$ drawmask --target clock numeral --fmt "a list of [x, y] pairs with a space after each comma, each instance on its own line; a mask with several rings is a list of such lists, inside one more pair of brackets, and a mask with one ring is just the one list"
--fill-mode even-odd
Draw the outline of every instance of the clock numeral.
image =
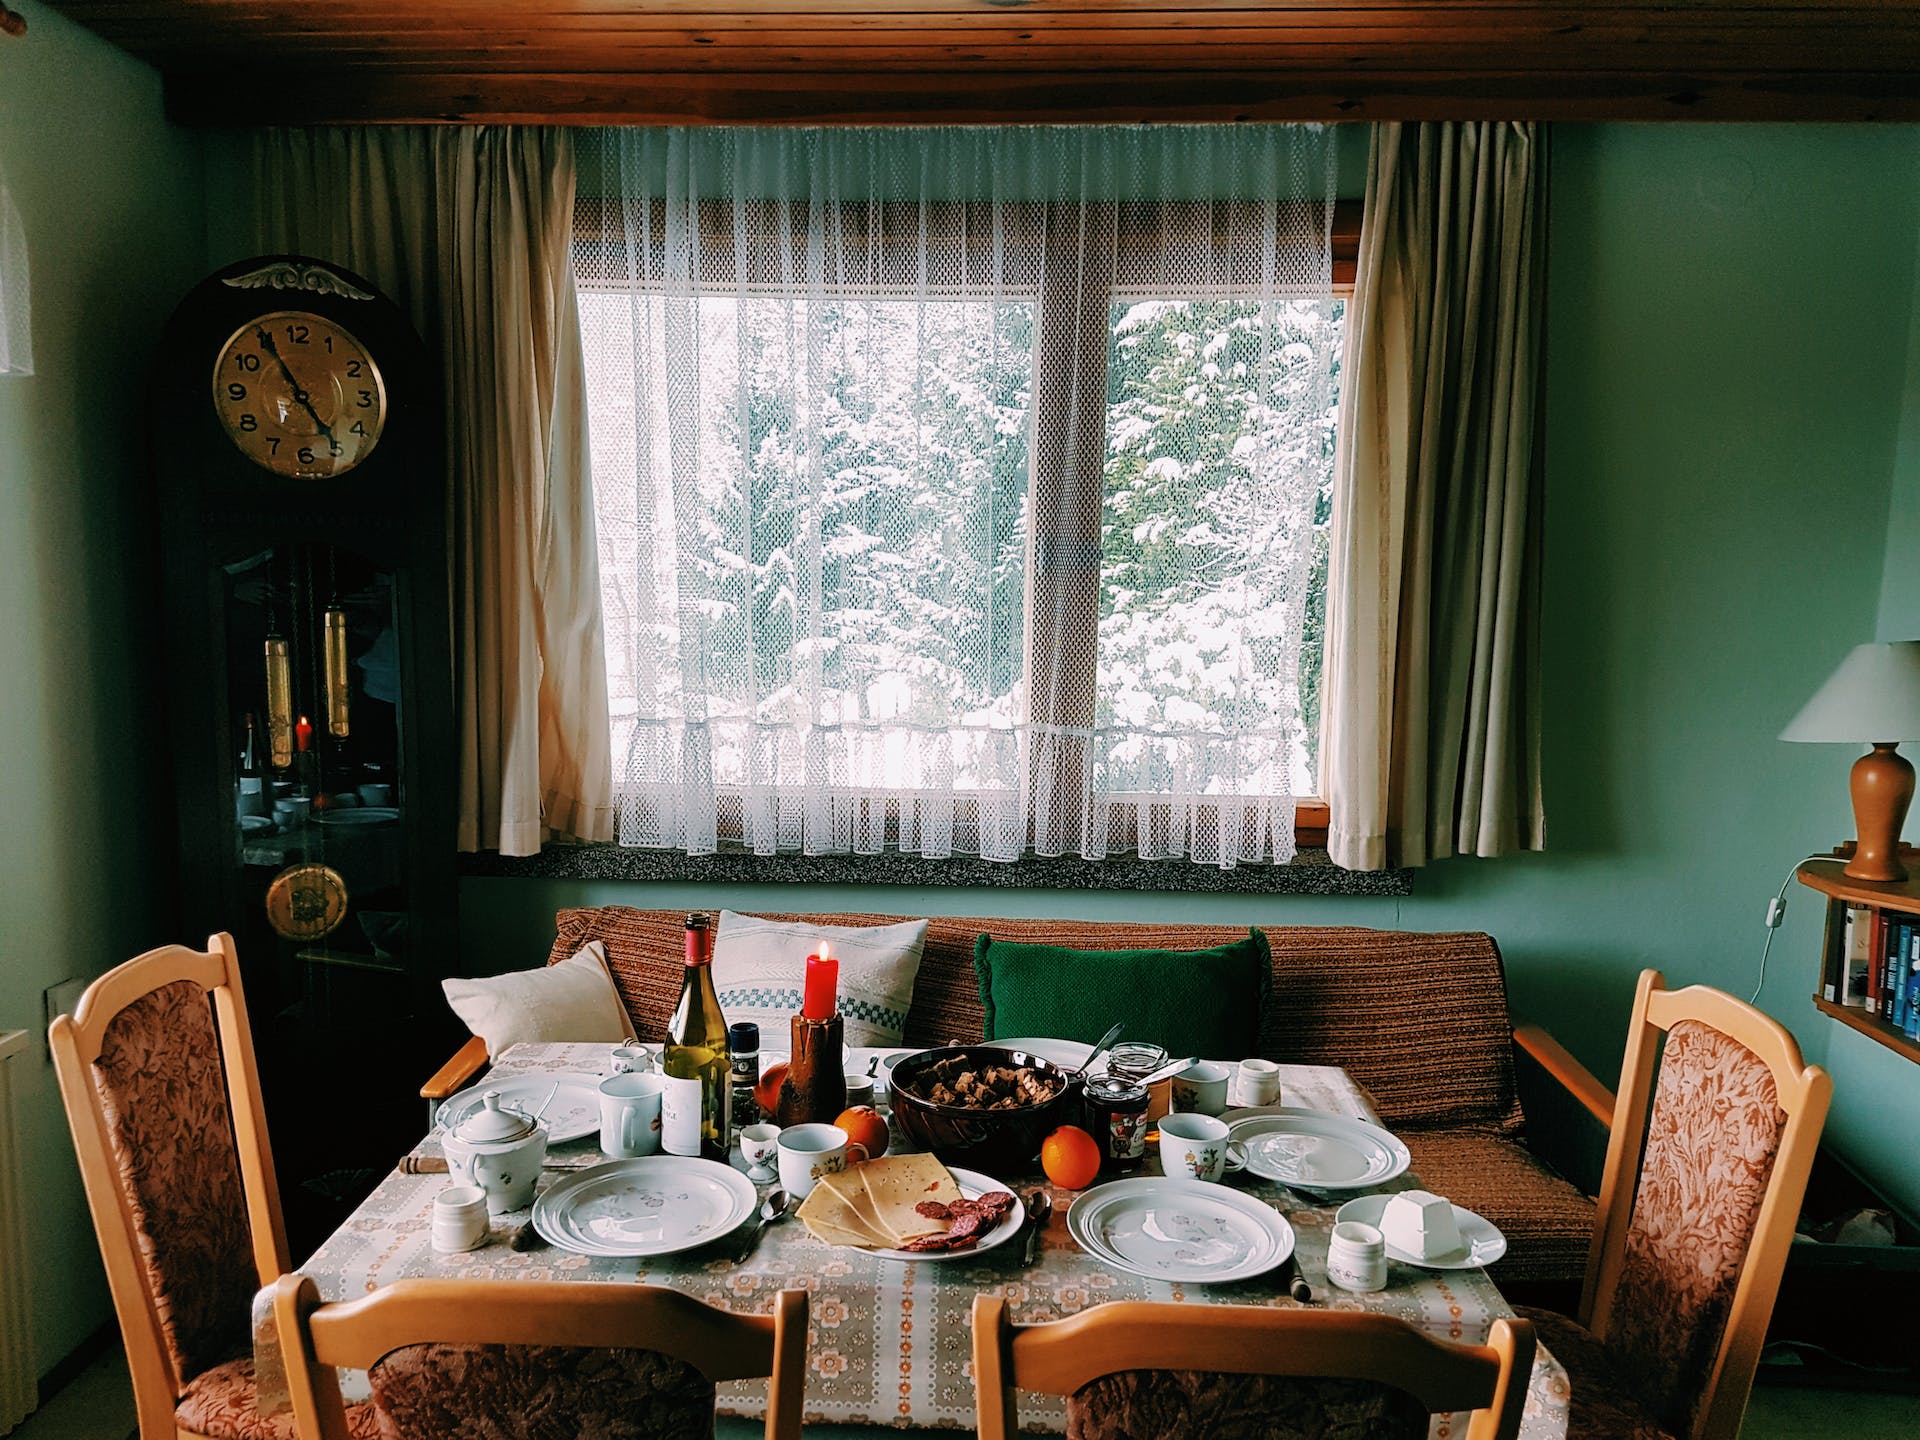
[[374, 401], [374, 395], [372, 391], [360, 388], [357, 392], [358, 397], [357, 408], [372, 408]]
[[297, 452], [297, 458], [301, 464], [313, 464], [316, 458], [312, 448], [302, 447]]
[[268, 437], [269, 451], [270, 455], [277, 454], [278, 447], [282, 442], [281, 437]]
[[261, 358], [257, 354], [241, 353], [236, 353], [234, 358], [237, 369], [243, 372], [255, 372], [259, 370], [261, 363]]
[[240, 401], [245, 399], [248, 393], [246, 388], [242, 383], [235, 382], [228, 385], [227, 392], [230, 399], [234, 401]]
[[363, 437], [367, 434], [363, 422], [359, 421], [355, 421], [349, 428], [352, 434]]
[[346, 372], [349, 378], [361, 378], [364, 364], [358, 360], [347, 361]]
[[[250, 432], [258, 430], [258, 420], [253, 414], [247, 413], [240, 416], [237, 422], [239, 430]], [[274, 442], [277, 446], [278, 441]]]
[[301, 344], [309, 343], [310, 328], [305, 325], [290, 324], [286, 328], [287, 339], [292, 343]]
[[328, 353], [332, 353], [333, 349], [333, 337], [329, 335], [323, 338], [323, 345]]
[[344, 454], [344, 447], [336, 440], [329, 439], [328, 444], [328, 451], [330, 456], [337, 457]]

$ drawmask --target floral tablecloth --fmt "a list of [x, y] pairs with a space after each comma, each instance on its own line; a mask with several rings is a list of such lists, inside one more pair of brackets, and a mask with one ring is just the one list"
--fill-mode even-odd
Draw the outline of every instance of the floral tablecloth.
[[[1055, 1206], [1038, 1264], [1022, 1271], [1018, 1245], [1003, 1245], [973, 1261], [906, 1264], [820, 1242], [795, 1220], [768, 1227], [754, 1255], [742, 1265], [702, 1250], [646, 1260], [589, 1258], [550, 1248], [513, 1252], [505, 1236], [526, 1214], [496, 1217], [491, 1242], [476, 1251], [449, 1255], [433, 1251], [429, 1238], [432, 1198], [448, 1181], [444, 1174], [406, 1175], [395, 1170], [301, 1268], [328, 1300], [347, 1299], [402, 1277], [524, 1278], [531, 1280], [626, 1280], [671, 1286], [717, 1306], [744, 1312], [767, 1311], [779, 1289], [804, 1288], [812, 1297], [806, 1419], [819, 1422], [973, 1428], [974, 1412], [969, 1360], [971, 1303], [978, 1292], [1004, 1295], [1019, 1322], [1055, 1321], [1111, 1299], [1293, 1307], [1275, 1274], [1225, 1286], [1182, 1286], [1102, 1268], [1069, 1237], [1065, 1214], [1075, 1194], [1052, 1186]], [[1483, 1271], [1425, 1272], [1394, 1263], [1386, 1290], [1359, 1296], [1329, 1286], [1324, 1267], [1333, 1209], [1311, 1207], [1283, 1188], [1241, 1176], [1234, 1183], [1281, 1208], [1296, 1231], [1298, 1261], [1320, 1307], [1398, 1314], [1441, 1338], [1477, 1343], [1508, 1306]], [[1375, 1118], [1359, 1088], [1337, 1067], [1282, 1066], [1284, 1102], [1370, 1120]], [[1542, 1348], [1531, 1378], [1522, 1435], [1533, 1440], [1565, 1435], [1568, 1382], [1563, 1368]], [[608, 1046], [528, 1045], [508, 1049], [494, 1066], [494, 1076], [540, 1071], [600, 1074], [611, 1070]], [[728, 1414], [762, 1414], [764, 1382], [742, 1382], [721, 1387], [721, 1409]], [[543, 1187], [571, 1168], [600, 1160], [591, 1139], [555, 1148]], [[1063, 1404], [1052, 1396], [1023, 1396], [1023, 1424], [1062, 1429]], [[1464, 1435], [1464, 1416], [1440, 1416], [1432, 1437]], [[262, 1306], [256, 1340], [264, 1353], [276, 1343]], [[439, 1154], [437, 1129], [415, 1153]], [[364, 1391], [364, 1377], [348, 1377], [348, 1389]], [[1011, 1185], [1023, 1194], [1040, 1179]]]

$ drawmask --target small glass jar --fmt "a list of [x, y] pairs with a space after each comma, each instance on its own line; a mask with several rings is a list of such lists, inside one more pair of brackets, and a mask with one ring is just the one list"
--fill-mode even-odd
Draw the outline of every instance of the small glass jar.
[[1086, 1082], [1083, 1102], [1089, 1128], [1102, 1154], [1102, 1173], [1121, 1173], [1139, 1168], [1145, 1157], [1149, 1098], [1147, 1089], [1135, 1080], [1109, 1074]]
[[1143, 1083], [1146, 1077], [1164, 1066], [1169, 1058], [1167, 1050], [1162, 1046], [1146, 1042], [1133, 1041], [1115, 1044], [1108, 1053], [1107, 1074]]

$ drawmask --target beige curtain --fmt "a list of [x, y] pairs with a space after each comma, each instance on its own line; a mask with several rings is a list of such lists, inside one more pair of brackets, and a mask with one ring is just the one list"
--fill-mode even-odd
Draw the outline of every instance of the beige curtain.
[[1374, 130], [1353, 309], [1349, 321], [1330, 569], [1322, 786], [1331, 809], [1329, 848], [1335, 862], [1351, 870], [1415, 865], [1456, 854], [1488, 856], [1544, 846], [1537, 663], [1541, 501], [1537, 426], [1544, 320], [1546, 135], [1531, 123], [1378, 124]]
[[460, 737], [458, 844], [464, 850], [495, 848], [510, 856], [536, 852], [547, 834], [586, 840], [612, 839], [610, 737], [582, 365], [571, 257], [574, 163], [571, 136], [560, 128], [387, 127], [265, 131], [254, 142], [262, 249], [307, 253], [359, 271], [406, 308], [441, 366], [445, 394], [456, 694]]

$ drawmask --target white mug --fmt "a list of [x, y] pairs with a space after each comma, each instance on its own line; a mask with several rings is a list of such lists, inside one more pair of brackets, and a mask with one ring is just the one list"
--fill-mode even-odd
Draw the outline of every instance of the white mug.
[[1327, 1261], [1327, 1276], [1332, 1283], [1350, 1291], [1364, 1293], [1384, 1289], [1387, 1279], [1387, 1263], [1382, 1232], [1373, 1225], [1349, 1221], [1335, 1224], [1330, 1238]]
[[1229, 1073], [1225, 1066], [1209, 1061], [1197, 1061], [1171, 1078], [1171, 1109], [1180, 1112], [1194, 1112], [1216, 1117], [1227, 1108]]
[[846, 1094], [846, 1108], [874, 1105], [875, 1096], [875, 1079], [863, 1073], [856, 1073], [845, 1076]]
[[1243, 1147], [1229, 1141], [1229, 1128], [1223, 1120], [1199, 1113], [1175, 1112], [1163, 1117], [1159, 1124], [1159, 1145], [1163, 1172], [1167, 1177], [1218, 1182], [1230, 1171], [1242, 1170], [1246, 1163]]
[[1261, 1058], [1251, 1058], [1242, 1061], [1239, 1067], [1239, 1100], [1242, 1105], [1251, 1107], [1281, 1104], [1281, 1089], [1278, 1065], [1273, 1061]]
[[600, 1082], [600, 1150], [610, 1158], [634, 1158], [653, 1154], [659, 1149], [662, 1123], [661, 1108], [665, 1082], [662, 1076], [650, 1073], [620, 1073]]
[[444, 1189], [434, 1198], [431, 1225], [431, 1243], [436, 1252], [451, 1253], [470, 1251], [486, 1243], [490, 1235], [490, 1225], [487, 1192], [478, 1186], [454, 1185]]
[[868, 1158], [866, 1147], [851, 1140], [846, 1130], [822, 1122], [783, 1128], [777, 1140], [779, 1178], [790, 1198], [796, 1201], [806, 1199], [823, 1176], [842, 1172], [847, 1167], [850, 1151], [858, 1151], [858, 1161], [863, 1162]]
[[654, 1069], [654, 1057], [651, 1051], [637, 1044], [616, 1046], [611, 1053], [611, 1064], [615, 1073], [645, 1073]]

